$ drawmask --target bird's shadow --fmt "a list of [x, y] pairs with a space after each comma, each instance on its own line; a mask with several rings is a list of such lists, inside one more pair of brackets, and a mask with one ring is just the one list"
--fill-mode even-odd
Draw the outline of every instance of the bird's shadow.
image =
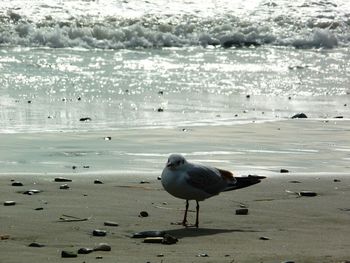
[[245, 232], [258, 232], [260, 231], [249, 229], [226, 229], [208, 228], [204, 228], [186, 227], [188, 228], [173, 229], [165, 230], [165, 232], [169, 234], [178, 238], [195, 237], [206, 236], [224, 233]]

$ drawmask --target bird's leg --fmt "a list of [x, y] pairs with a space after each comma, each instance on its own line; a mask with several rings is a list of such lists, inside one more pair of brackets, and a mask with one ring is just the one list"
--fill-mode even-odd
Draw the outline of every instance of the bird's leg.
[[182, 224], [183, 226], [187, 226], [187, 214], [189, 206], [189, 202], [190, 201], [186, 200], [186, 206], [184, 214], [184, 216]]
[[200, 206], [199, 208], [199, 203], [200, 202], [196, 201], [196, 205], [197, 203], [196, 208], [196, 218], [195, 227], [198, 228], [199, 224], [199, 210]]

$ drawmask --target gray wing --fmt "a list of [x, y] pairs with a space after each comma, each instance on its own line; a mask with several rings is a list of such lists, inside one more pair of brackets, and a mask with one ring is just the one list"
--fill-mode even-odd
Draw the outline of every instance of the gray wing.
[[221, 176], [219, 170], [215, 168], [211, 167], [204, 166], [202, 165], [192, 164], [192, 165], [188, 170], [187, 172], [188, 176], [186, 179], [187, 183], [188, 183], [192, 186], [208, 193], [209, 194], [215, 195], [221, 192], [226, 187], [226, 183]]

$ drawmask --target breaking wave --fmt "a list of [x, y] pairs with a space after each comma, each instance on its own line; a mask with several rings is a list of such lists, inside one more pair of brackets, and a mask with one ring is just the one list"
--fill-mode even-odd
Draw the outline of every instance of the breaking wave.
[[10, 10], [6, 15], [0, 17], [0, 45], [7, 46], [41, 47], [60, 48], [72, 48], [77, 47], [89, 49], [125, 49], [200, 46], [220, 46], [225, 48], [267, 45], [284, 46], [291, 46], [297, 48], [333, 48], [339, 46], [348, 46], [350, 41], [350, 15], [347, 21], [342, 18], [339, 22], [334, 18], [305, 21], [296, 21], [287, 16], [280, 16], [262, 21], [247, 20], [226, 14], [220, 17], [205, 18], [188, 15], [175, 15], [171, 16], [147, 15], [138, 18], [106, 17], [99, 19], [90, 19], [82, 17], [61, 21], [49, 16], [39, 21], [33, 21]]

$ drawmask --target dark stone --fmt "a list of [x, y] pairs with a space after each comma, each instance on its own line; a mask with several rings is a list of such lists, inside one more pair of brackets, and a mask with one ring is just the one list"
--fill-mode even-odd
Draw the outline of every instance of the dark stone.
[[280, 168], [280, 173], [289, 173], [289, 170], [282, 168], [281, 170]]
[[156, 237], [164, 237], [166, 233], [167, 232], [161, 231], [140, 231], [142, 232], [133, 233], [132, 238], [139, 238]]
[[270, 240], [270, 238], [262, 236], [262, 237], [259, 238], [259, 240]]
[[147, 211], [141, 211], [139, 215], [139, 217], [148, 217], [149, 215]]
[[161, 180], [161, 176], [159, 176], [158, 175], [157, 180]]
[[92, 120], [90, 117], [85, 117], [78, 119], [82, 122], [88, 122]]
[[289, 183], [300, 183], [302, 182], [295, 180], [291, 180], [293, 181], [289, 181]]
[[236, 209], [236, 215], [247, 215], [249, 211], [248, 208], [239, 208], [241, 209]]
[[300, 196], [311, 197], [317, 196], [317, 193], [312, 191], [302, 191], [298, 193]]
[[143, 242], [146, 243], [162, 243], [163, 239], [163, 237], [148, 237], [146, 238], [145, 238]]
[[157, 109], [157, 112], [164, 112], [164, 109], [160, 107], [160, 108]]
[[109, 244], [105, 243], [100, 243], [100, 244], [96, 246], [93, 250], [96, 251], [111, 251], [111, 246]]
[[251, 97], [248, 93], [248, 95], [246, 95], [246, 98], [249, 99]]
[[292, 119], [299, 118], [308, 118], [306, 114], [302, 113], [297, 113], [299, 114], [295, 114], [295, 115], [291, 117]]
[[341, 180], [339, 179], [334, 179], [333, 182], [341, 182]]
[[83, 168], [86, 169], [90, 168], [90, 166], [88, 165], [84, 165]]
[[14, 201], [5, 201], [4, 204], [4, 206], [12, 206], [16, 205], [16, 202]]
[[210, 256], [206, 253], [201, 253], [196, 256], [198, 257], [208, 257]]
[[72, 168], [74, 170], [78, 168], [77, 166], [73, 165]]
[[65, 184], [62, 185], [58, 188], [61, 189], [66, 190], [70, 188], [69, 185]]
[[88, 254], [93, 252], [95, 250], [91, 248], [81, 248], [78, 250], [78, 254]]
[[12, 186], [23, 186], [23, 183], [19, 182], [20, 181], [16, 181], [12, 183]]
[[33, 210], [40, 211], [45, 209], [42, 207], [37, 207], [39, 208], [36, 208]]
[[178, 239], [175, 237], [168, 234], [165, 234], [161, 243], [164, 244], [168, 245], [175, 244], [178, 242]]
[[151, 182], [143, 180], [139, 182], [141, 183], [139, 184], [149, 184]]
[[27, 246], [32, 247], [37, 247], [38, 248], [45, 247], [45, 245], [35, 242], [31, 243]]
[[109, 141], [113, 138], [111, 136], [107, 136], [105, 137], [104, 138], [105, 141]]
[[343, 119], [345, 117], [341, 116], [336, 116], [333, 118], [339, 119]]
[[165, 93], [162, 91], [158, 91], [159, 96], [160, 95], [163, 95]]
[[73, 180], [62, 177], [58, 177], [53, 180], [56, 182], [73, 182], [71, 181]]
[[108, 235], [106, 234], [108, 233], [104, 230], [95, 229], [94, 231], [93, 229], [93, 236], [99, 236], [100, 237]]
[[94, 184], [103, 184], [103, 182], [97, 179], [95, 181], [94, 179]]
[[75, 252], [69, 251], [62, 251], [61, 253], [61, 257], [64, 258], [73, 258], [77, 257], [77, 254]]

